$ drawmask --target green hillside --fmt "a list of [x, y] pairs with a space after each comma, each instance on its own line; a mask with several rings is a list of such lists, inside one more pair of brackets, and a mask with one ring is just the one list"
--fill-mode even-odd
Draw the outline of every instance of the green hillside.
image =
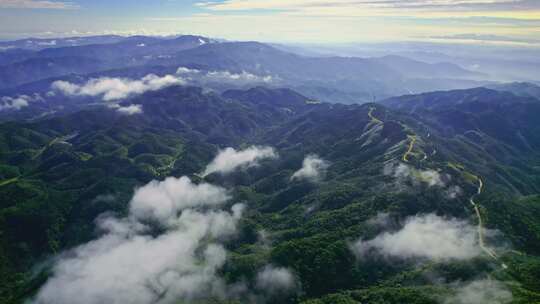
[[[130, 102], [143, 105], [144, 114], [126, 116], [105, 108], [97, 107], [60, 117], [32, 122], [13, 122], [0, 125], [0, 303], [22, 303], [36, 293], [51, 274], [51, 256], [96, 238], [95, 219], [105, 211], [125, 216], [135, 188], [171, 176], [189, 176], [197, 183], [204, 181], [226, 186], [234, 185], [229, 204], [247, 201], [247, 209], [239, 224], [239, 236], [226, 242], [229, 258], [220, 273], [228, 283], [242, 281], [252, 282], [259, 268], [271, 264], [292, 269], [299, 283], [298, 291], [284, 298], [268, 299], [277, 303], [444, 303], [456, 293], [457, 284], [488, 278], [502, 282], [513, 294], [512, 303], [540, 303], [540, 197], [540, 100], [511, 98], [507, 93], [484, 90], [459, 91], [430, 96], [410, 96], [377, 104], [353, 105], [314, 103], [291, 91], [259, 88], [248, 91], [230, 91], [220, 95], [195, 88], [172, 87], [133, 98]], [[466, 220], [484, 230], [501, 232], [486, 235], [484, 252], [470, 259], [422, 260], [375, 256], [360, 260], [350, 248], [356, 241], [373, 239], [388, 228], [374, 224], [373, 218], [386, 215], [390, 231], [398, 231], [408, 217], [429, 214]], [[242, 149], [253, 145], [274, 147], [281, 157], [228, 175], [211, 174], [203, 178], [199, 175], [221, 148], [232, 147]], [[291, 178], [308, 154], [316, 154], [330, 165], [318, 181]], [[440, 99], [461, 101], [434, 107]]]

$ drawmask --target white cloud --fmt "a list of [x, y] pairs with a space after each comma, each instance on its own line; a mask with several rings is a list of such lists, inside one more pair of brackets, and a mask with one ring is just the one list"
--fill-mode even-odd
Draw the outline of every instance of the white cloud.
[[316, 155], [309, 155], [304, 159], [302, 168], [297, 171], [292, 175], [291, 179], [303, 179], [315, 181], [318, 181], [324, 176], [325, 172], [329, 166], [329, 163]]
[[35, 94], [31, 96], [25, 95], [20, 95], [16, 97], [11, 97], [5, 96], [1, 98], [0, 99], [1, 103], [0, 104], [0, 111], [7, 110], [19, 110], [23, 108], [28, 106], [32, 102], [39, 101], [43, 101], [43, 99], [39, 94]]
[[223, 83], [236, 84], [265, 83], [269, 83], [274, 82], [276, 78], [269, 75], [263, 76], [257, 75], [244, 71], [240, 73], [233, 73], [229, 71], [203, 71], [196, 69], [192, 69], [185, 67], [179, 67], [177, 70], [177, 74], [190, 77], [189, 80], [197, 82], [206, 83]]
[[296, 287], [296, 282], [295, 278], [293, 274], [289, 269], [285, 268], [275, 267], [271, 265], [265, 266], [265, 268], [258, 272], [256, 279], [256, 287], [260, 290], [267, 294], [272, 295], [278, 294], [283, 295], [292, 292]]
[[49, 41], [41, 41], [37, 42], [37, 45], [42, 46], [55, 46], [57, 44], [56, 40], [53, 40]]
[[481, 251], [477, 241], [477, 232], [475, 227], [464, 221], [452, 218], [448, 219], [432, 214], [416, 216], [407, 219], [405, 224], [399, 231], [383, 233], [371, 240], [366, 241], [360, 240], [353, 245], [353, 251], [360, 257], [374, 252], [388, 257], [409, 258], [422, 258], [432, 260], [469, 259], [479, 255]]
[[419, 173], [420, 180], [426, 183], [431, 187], [432, 186], [436, 186], [442, 187], [446, 186], [442, 179], [440, 173], [434, 170], [420, 170]]
[[125, 106], [120, 106], [115, 110], [118, 112], [129, 116], [137, 114], [141, 114], [143, 113], [143, 109], [142, 105], [138, 104], [131, 104], [133, 105]]
[[234, 148], [229, 148], [220, 151], [213, 161], [207, 166], [202, 175], [206, 176], [213, 173], [219, 173], [224, 174], [229, 173], [239, 168], [244, 168], [258, 165], [258, 162], [264, 159], [273, 159], [279, 157], [272, 147], [261, 147], [253, 146], [237, 152]]
[[449, 199], [455, 199], [464, 193], [460, 186], [450, 186], [445, 192], [445, 196]]
[[451, 177], [442, 175], [438, 172], [430, 169], [426, 170], [420, 170], [403, 163], [396, 164], [394, 163], [390, 163], [384, 166], [383, 173], [387, 175], [395, 177], [400, 184], [409, 181], [416, 185], [420, 183], [424, 183], [430, 187], [436, 186], [439, 187], [445, 187], [447, 183], [443, 180]]
[[[217, 273], [226, 260], [226, 252], [220, 241], [234, 235], [243, 209], [243, 205], [234, 205], [230, 211], [213, 209], [195, 210], [195, 206], [213, 206], [226, 201], [228, 197], [223, 189], [207, 184], [194, 185], [186, 176], [178, 179], [170, 178], [163, 182], [153, 182], [137, 190], [132, 200], [129, 216], [121, 219], [109, 216], [99, 217], [97, 224], [103, 234], [100, 238], [78, 247], [58, 257], [52, 270], [53, 274], [39, 291], [33, 302], [43, 304], [66, 304], [75, 302], [83, 304], [109, 303], [113, 304], [128, 303], [138, 304], [157, 303], [172, 303], [210, 297], [225, 297], [227, 293], [227, 286]], [[149, 218], [164, 222], [165, 231], [157, 235], [153, 234], [150, 227], [146, 225], [144, 220]]]
[[502, 283], [498, 281], [490, 279], [484, 279], [482, 280], [476, 280], [458, 288], [453, 296], [445, 300], [443, 304], [504, 304], [512, 302], [513, 296], [509, 289]]
[[166, 75], [162, 77], [153, 74], [149, 74], [139, 80], [135, 80], [123, 78], [115, 78], [103, 77], [90, 80], [82, 85], [75, 84], [65, 81], [56, 81], [52, 84], [52, 88], [61, 92], [66, 95], [79, 96], [102, 96], [103, 101], [109, 101], [123, 99], [136, 94], [141, 94], [147, 91], [155, 91], [169, 86], [186, 84], [183, 78], [171, 75]]
[[112, 194], [103, 194], [95, 197], [92, 201], [92, 203], [112, 203], [116, 200], [116, 196]]
[[374, 217], [370, 218], [367, 222], [368, 225], [378, 227], [388, 227], [392, 222], [392, 220], [389, 213], [380, 212]]
[[268, 83], [273, 81], [273, 76], [260, 76], [243, 71], [239, 74], [235, 73], [232, 73], [228, 71], [211, 71], [206, 74], [206, 81], [225, 82], [231, 82], [252, 83], [261, 82]]
[[34, 9], [75, 9], [80, 7], [72, 2], [47, 1], [45, 0], [0, 0], [0, 8], [11, 8]]
[[153, 181], [142, 187], [136, 190], [130, 206], [130, 213], [138, 219], [149, 219], [156, 220], [162, 223], [169, 223], [174, 220], [179, 212], [187, 208], [191, 208], [201, 206], [217, 206], [229, 199], [227, 192], [224, 188], [219, 187], [208, 184], [202, 184], [196, 185], [187, 177], [176, 178], [170, 177], [161, 182]]
[[274, 80], [271, 76], [260, 76], [245, 72], [239, 74], [231, 73], [228, 71], [219, 71], [203, 72], [199, 70], [180, 67], [176, 70], [176, 75], [166, 75], [161, 77], [153, 74], [150, 74], [140, 79], [136, 79], [103, 77], [88, 80], [85, 84], [77, 84], [67, 81], [59, 80], [52, 83], [51, 88], [64, 94], [70, 96], [100, 96], [105, 101], [112, 101], [122, 99], [149, 91], [155, 91], [169, 86], [178, 85], [186, 85], [189, 81], [196, 84], [219, 83], [239, 84], [258, 83], [268, 83]]
[[185, 67], [179, 67], [176, 72], [176, 74], [197, 74], [201, 72], [200, 70], [196, 69], [192, 69]]

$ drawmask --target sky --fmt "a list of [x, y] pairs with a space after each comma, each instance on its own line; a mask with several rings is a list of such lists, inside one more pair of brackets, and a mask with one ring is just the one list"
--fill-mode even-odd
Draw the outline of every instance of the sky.
[[0, 0], [0, 38], [5, 39], [113, 34], [130, 35], [136, 34], [161, 35], [195, 34], [232, 40], [254, 40], [272, 42], [327, 43], [408, 41], [452, 41], [531, 45], [540, 45], [540, 0], [317, 0], [107, 0]]

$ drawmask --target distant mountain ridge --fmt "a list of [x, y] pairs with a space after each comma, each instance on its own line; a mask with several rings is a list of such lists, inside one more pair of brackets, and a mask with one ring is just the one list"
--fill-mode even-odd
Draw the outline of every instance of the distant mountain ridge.
[[540, 85], [535, 84], [527, 82], [514, 82], [512, 83], [500, 84], [488, 86], [487, 87], [495, 90], [508, 92], [512, 93], [517, 96], [526, 97], [531, 97], [535, 98], [540, 99]]
[[[274, 83], [268, 84], [274, 87], [290, 87], [309, 97], [330, 102], [353, 103], [361, 103], [403, 94], [446, 89], [468, 88], [485, 84], [482, 80], [482, 75], [448, 63], [430, 64], [396, 56], [375, 58], [335, 57], [311, 57], [301, 56], [281, 50], [266, 44], [255, 42], [224, 42], [199, 36], [186, 35], [175, 38], [166, 38], [138, 36], [121, 38], [113, 37], [103, 39], [108, 43], [98, 43], [97, 37], [76, 45], [57, 45], [53, 47], [27, 50], [10, 49], [0, 53], [0, 89], [14, 89], [25, 84], [53, 77], [59, 77], [75, 74], [82, 76], [102, 74], [106, 74], [110, 71], [124, 70], [126, 74], [118, 76], [129, 77], [129, 69], [138, 69], [162, 67], [161, 75], [172, 68], [185, 67], [194, 67], [207, 71], [227, 71], [233, 73], [249, 72], [255, 75], [273, 77]], [[97, 63], [87, 67], [69, 63], [68, 58], [78, 58], [82, 61], [94, 59]], [[52, 61], [59, 62], [54, 66], [47, 66]]]

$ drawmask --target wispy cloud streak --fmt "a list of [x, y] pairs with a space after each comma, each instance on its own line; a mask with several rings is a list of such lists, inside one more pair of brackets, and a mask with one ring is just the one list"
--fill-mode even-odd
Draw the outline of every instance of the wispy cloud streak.
[[23, 9], [61, 9], [59, 10], [66, 9], [78, 9], [80, 6], [72, 2], [57, 1], [35, 0], [0, 0], [0, 8]]

